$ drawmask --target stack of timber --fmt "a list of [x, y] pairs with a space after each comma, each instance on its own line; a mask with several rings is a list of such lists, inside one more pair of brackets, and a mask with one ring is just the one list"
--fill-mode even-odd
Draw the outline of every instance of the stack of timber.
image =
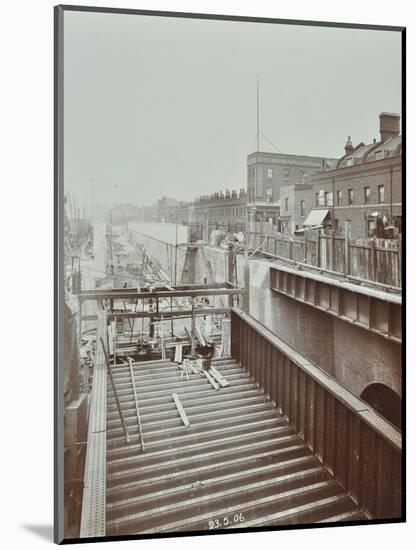
[[[215, 392], [206, 378], [192, 371], [187, 379], [181, 377], [181, 369], [173, 362], [159, 360], [132, 364], [134, 378], [130, 374], [128, 365], [113, 365], [112, 370], [131, 441], [126, 443], [114, 397], [109, 384], [107, 398], [107, 456], [106, 535], [140, 534], [280, 525], [332, 521], [367, 519], [328, 471], [260, 391], [247, 373], [231, 358], [213, 359], [212, 366], [228, 385]], [[134, 380], [142, 427], [145, 452], [141, 446], [132, 380]]]

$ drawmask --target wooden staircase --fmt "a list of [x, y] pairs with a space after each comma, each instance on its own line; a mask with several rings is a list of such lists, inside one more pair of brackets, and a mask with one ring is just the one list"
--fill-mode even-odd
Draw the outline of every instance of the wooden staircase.
[[[216, 368], [231, 384], [216, 391], [207, 380], [198, 374], [190, 374], [189, 379], [181, 378], [181, 371], [175, 363], [164, 361], [135, 363], [133, 367], [145, 447], [143, 452], [140, 443], [139, 428], [129, 365], [117, 365], [111, 368], [130, 436], [130, 442], [126, 443], [111, 384], [107, 383], [107, 476], [106, 499], [106, 536], [116, 535], [223, 529], [336, 521], [347, 521], [368, 519], [327, 470], [261, 392], [246, 372], [231, 357], [213, 360]], [[191, 425], [185, 427], [172, 396], [173, 392], [178, 395]]]

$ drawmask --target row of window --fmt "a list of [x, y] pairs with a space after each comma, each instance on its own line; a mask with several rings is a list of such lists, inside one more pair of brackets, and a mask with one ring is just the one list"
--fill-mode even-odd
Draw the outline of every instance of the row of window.
[[225, 208], [219, 208], [211, 209], [206, 214], [202, 211], [197, 212], [197, 217], [204, 222], [206, 217], [210, 218], [235, 217], [241, 217], [247, 215], [247, 207], [229, 207]]
[[[315, 194], [315, 202], [316, 206], [333, 206], [333, 193], [321, 190]], [[384, 185], [378, 185], [377, 192], [377, 203], [385, 203], [385, 189]], [[354, 195], [354, 189], [347, 189], [347, 205], [353, 205], [355, 200]], [[371, 191], [370, 187], [364, 187], [364, 203], [368, 205], [371, 201]], [[343, 204], [343, 191], [338, 189], [336, 193], [337, 205], [339, 206]]]
[[[273, 168], [266, 168], [265, 167], [264, 172], [262, 167], [257, 167], [257, 174], [258, 176], [262, 176], [264, 174], [270, 179], [274, 177], [275, 173], [275, 169]], [[248, 167], [248, 176], [251, 177], [255, 178], [255, 168], [254, 166], [252, 167]], [[283, 171], [283, 178], [285, 179], [289, 179], [290, 175], [290, 169], [288, 168], [284, 168]], [[305, 176], [305, 172], [304, 170], [300, 170], [298, 175], [301, 181]]]
[[[305, 200], [301, 200], [300, 203], [300, 213], [301, 217], [304, 217], [306, 212], [306, 202]], [[285, 211], [287, 212], [289, 209], [289, 199], [287, 196], [285, 199]]]
[[[374, 153], [374, 160], [379, 160], [384, 158], [385, 156], [385, 151], [383, 150], [379, 150]], [[345, 165], [349, 167], [349, 166], [353, 166], [354, 162], [354, 161], [353, 157], [348, 157], [345, 162]]]
[[[316, 206], [333, 206], [333, 193], [320, 190], [320, 192], [316, 194]], [[378, 203], [385, 203], [385, 190], [384, 185], [378, 185]], [[364, 203], [368, 205], [371, 201], [371, 192], [370, 187], [364, 187]], [[354, 189], [347, 189], [348, 203], [350, 205], [354, 204]], [[304, 218], [306, 210], [306, 200], [300, 200], [300, 215]], [[343, 195], [342, 190], [337, 190], [336, 197], [337, 195], [337, 205], [342, 205], [342, 199]], [[284, 200], [284, 209], [287, 213], [289, 210], [289, 199], [287, 196]]]
[[[249, 202], [253, 202], [255, 201], [255, 197], [260, 198], [264, 198], [264, 192], [263, 183], [259, 182], [256, 184], [256, 188], [250, 186], [248, 190]], [[273, 188], [271, 187], [267, 187], [266, 190], [266, 202], [273, 202]]]

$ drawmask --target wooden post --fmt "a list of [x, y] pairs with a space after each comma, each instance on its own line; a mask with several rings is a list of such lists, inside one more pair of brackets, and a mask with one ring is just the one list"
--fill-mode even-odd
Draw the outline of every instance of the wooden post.
[[377, 281], [377, 263], [376, 244], [376, 240], [377, 239], [373, 238], [370, 241], [370, 261], [371, 265], [369, 270], [368, 270], [371, 275], [373, 281]]
[[192, 296], [191, 301], [191, 356], [193, 357], [195, 354], [195, 298], [196, 297]]
[[160, 327], [161, 335], [160, 333], [161, 339], [161, 343], [162, 359], [165, 360], [166, 358], [166, 354], [164, 336], [164, 331], [163, 318], [163, 314], [161, 314], [160, 324], [159, 322]]
[[256, 208], [254, 207], [250, 209], [249, 216], [249, 226], [250, 238], [252, 234], [254, 236], [253, 237], [248, 243], [252, 248], [256, 248], [256, 238], [255, 231], [256, 233], [255, 220], [255, 216]]
[[[112, 323], [114, 328], [113, 337], [113, 364], [116, 365], [117, 359], [116, 353], [117, 337], [117, 317], [115, 316], [113, 323]], [[133, 321], [134, 323], [134, 318]]]
[[123, 414], [117, 391], [112, 374], [108, 355], [103, 338], [100, 335], [100, 339], [105, 358], [107, 369], [110, 379], [118, 410], [123, 429], [127, 444], [130, 441], [128, 429]]
[[304, 262], [307, 263], [308, 261], [308, 231], [309, 230], [305, 229], [304, 234]]
[[[232, 284], [234, 283], [233, 272], [233, 260], [234, 256], [233, 251], [233, 247], [232, 243], [228, 243], [227, 254], [227, 281]], [[233, 306], [233, 295], [230, 294], [228, 297], [228, 304], [230, 308]]]
[[316, 249], [316, 266], [319, 267], [320, 267], [320, 255], [321, 257], [320, 250], [320, 229], [317, 229]]
[[249, 313], [249, 305], [250, 301], [249, 297], [250, 293], [250, 280], [249, 273], [248, 246], [246, 246], [244, 253], [244, 285], [243, 306], [243, 310], [247, 313]]
[[78, 343], [79, 347], [81, 345], [82, 329], [82, 310], [83, 302], [81, 299], [79, 302], [79, 313], [78, 332]]
[[332, 229], [330, 230], [329, 239], [329, 261], [329, 266], [331, 271], [335, 271], [335, 249], [334, 230]]
[[140, 439], [141, 446], [143, 453], [145, 450], [143, 435], [143, 432], [140, 413], [139, 408], [137, 395], [135, 381], [134, 372], [132, 364], [133, 364], [133, 360], [129, 357], [126, 359], [128, 359], [130, 374], [131, 378], [135, 404], [137, 420], [138, 420], [138, 424]]

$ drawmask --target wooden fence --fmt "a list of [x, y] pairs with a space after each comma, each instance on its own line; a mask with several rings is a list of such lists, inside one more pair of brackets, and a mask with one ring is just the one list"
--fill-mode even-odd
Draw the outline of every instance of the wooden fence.
[[278, 233], [275, 226], [265, 223], [256, 223], [251, 225], [247, 235], [247, 239], [250, 249], [256, 250], [325, 269], [358, 278], [397, 287], [402, 287], [402, 256], [401, 239], [351, 239], [347, 237], [334, 235], [326, 235], [319, 229], [305, 231], [303, 236], [293, 238], [289, 235]]

